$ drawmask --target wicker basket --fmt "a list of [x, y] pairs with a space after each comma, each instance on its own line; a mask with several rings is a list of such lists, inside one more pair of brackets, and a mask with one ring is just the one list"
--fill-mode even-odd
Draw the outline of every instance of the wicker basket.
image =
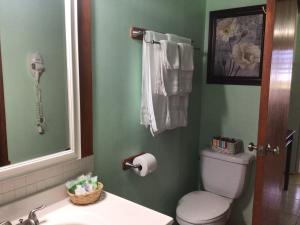
[[225, 140], [222, 141], [226, 144], [226, 147], [223, 148], [219, 146], [215, 144], [215, 140], [218, 141], [217, 137], [216, 139], [215, 137], [212, 141], [211, 149], [214, 151], [219, 152], [225, 154], [236, 154], [241, 152], [243, 147], [243, 143], [242, 140], [238, 139], [228, 138], [223, 138], [226, 139], [231, 139], [231, 141], [229, 142]]
[[98, 182], [98, 186], [96, 190], [90, 193], [83, 195], [78, 196], [74, 194], [73, 194], [68, 191], [68, 194], [72, 203], [76, 205], [86, 205], [94, 203], [99, 200], [100, 196], [104, 186], [103, 185], [101, 182]]

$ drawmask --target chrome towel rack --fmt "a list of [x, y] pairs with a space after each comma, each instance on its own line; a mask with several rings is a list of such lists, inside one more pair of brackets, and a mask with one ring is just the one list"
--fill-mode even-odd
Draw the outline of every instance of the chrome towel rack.
[[[147, 29], [136, 27], [130, 27], [129, 35], [130, 37], [131, 38], [135, 40], [139, 40], [143, 41], [144, 40], [144, 36], [147, 30]], [[153, 40], [151, 41], [146, 41], [145, 39], [146, 43], [153, 44], [159, 44], [161, 43]], [[195, 50], [200, 50], [202, 49], [198, 47], [194, 47]], [[194, 43], [193, 39], [192, 42], [193, 43]]]

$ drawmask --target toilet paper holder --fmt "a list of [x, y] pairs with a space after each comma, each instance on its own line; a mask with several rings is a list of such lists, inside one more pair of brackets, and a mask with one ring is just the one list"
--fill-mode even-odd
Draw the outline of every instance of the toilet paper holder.
[[133, 164], [133, 160], [137, 157], [142, 155], [146, 153], [140, 153], [140, 154], [133, 156], [130, 157], [124, 160], [123, 160], [122, 164], [122, 168], [125, 172], [125, 170], [133, 169], [137, 169], [142, 170], [142, 166], [139, 164], [135, 165]]

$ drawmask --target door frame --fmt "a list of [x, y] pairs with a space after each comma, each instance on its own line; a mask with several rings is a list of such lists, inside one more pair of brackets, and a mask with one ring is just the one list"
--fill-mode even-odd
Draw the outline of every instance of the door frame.
[[5, 106], [4, 92], [3, 75], [2, 63], [1, 50], [1, 42], [0, 45], [0, 135], [1, 133], [0, 138], [0, 166], [3, 166], [10, 165], [10, 162], [8, 158], [7, 143], [6, 123]]
[[[290, 90], [293, 64], [294, 49], [297, 12], [297, 0], [267, 0], [267, 10], [265, 34], [263, 73], [260, 101], [259, 121], [258, 140], [257, 139], [258, 146], [265, 149], [269, 143], [271, 147], [270, 150], [278, 146], [282, 152], [278, 155], [267, 153], [257, 155], [253, 210], [252, 225], [275, 225], [279, 220], [280, 205], [283, 181], [284, 176], [283, 174], [286, 154], [285, 149], [285, 139], [288, 126], [288, 114]], [[282, 62], [287, 59], [287, 70], [283, 70]]]

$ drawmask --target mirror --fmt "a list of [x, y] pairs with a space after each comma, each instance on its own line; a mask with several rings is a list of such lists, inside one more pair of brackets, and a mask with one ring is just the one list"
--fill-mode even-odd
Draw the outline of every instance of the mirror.
[[36, 0], [0, 0], [0, 22], [3, 80], [6, 121], [7, 143], [8, 158], [11, 164], [12, 164], [63, 151], [70, 149], [69, 134], [67, 67], [66, 34], [65, 23], [65, 7], [64, 0], [46, 0], [42, 1]]
[[[91, 63], [85, 63], [87, 59], [91, 61], [90, 50], [90, 0], [84, 0], [26, 0], [0, 0], [0, 117], [0, 165], [3, 166], [0, 171], [11, 171], [16, 168], [28, 170], [52, 164], [64, 160], [92, 154], [92, 136], [84, 134], [81, 138], [81, 132], [91, 134], [92, 127], [90, 119], [81, 122], [80, 115], [92, 118], [91, 101]], [[85, 102], [80, 102], [80, 95], [85, 97]], [[84, 63], [82, 67], [79, 72], [79, 65]], [[86, 43], [83, 51], [82, 43]], [[85, 30], [85, 34], [78, 33]]]

